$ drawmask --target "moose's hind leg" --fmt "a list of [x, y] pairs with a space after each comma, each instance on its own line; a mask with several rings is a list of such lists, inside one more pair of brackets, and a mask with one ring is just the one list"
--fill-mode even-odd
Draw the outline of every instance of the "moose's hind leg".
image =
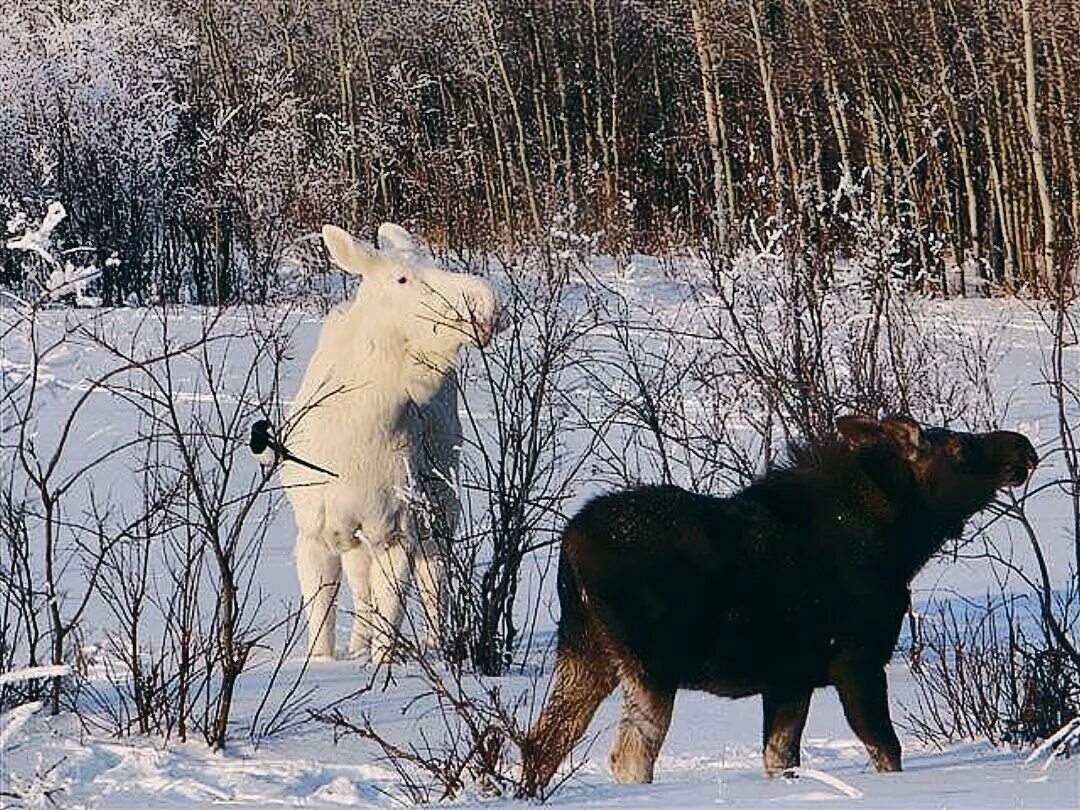
[[523, 777], [522, 796], [535, 796], [550, 780], [559, 766], [583, 735], [598, 706], [614, 689], [618, 681], [615, 666], [610, 656], [597, 643], [582, 639], [580, 644], [560, 643], [553, 680], [545, 707], [523, 745]]
[[349, 646], [350, 655], [363, 660], [369, 656], [372, 631], [372, 614], [370, 594], [371, 579], [370, 572], [372, 555], [368, 547], [361, 545], [342, 554], [342, 567], [352, 595], [353, 620]]
[[341, 569], [341, 558], [339, 553], [318, 540], [301, 534], [297, 539], [296, 554], [297, 570], [305, 610], [307, 614], [309, 634], [309, 656], [313, 658], [332, 658], [334, 653], [334, 641], [336, 617], [335, 603], [339, 586]]
[[442, 633], [442, 624], [445, 613], [445, 571], [444, 564], [439, 552], [434, 550], [428, 552], [421, 550], [414, 558], [415, 575], [417, 586], [425, 616], [425, 647], [429, 650], [437, 650], [441, 647]]
[[404, 615], [406, 597], [411, 577], [411, 566], [410, 555], [401, 536], [391, 538], [386, 544], [375, 546], [370, 569], [370, 580], [371, 618], [373, 626], [371, 630], [371, 660], [374, 665], [381, 666], [390, 662]]

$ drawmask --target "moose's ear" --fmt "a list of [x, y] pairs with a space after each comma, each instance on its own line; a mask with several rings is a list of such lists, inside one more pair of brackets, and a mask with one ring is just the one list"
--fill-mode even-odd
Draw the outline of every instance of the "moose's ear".
[[843, 416], [836, 420], [836, 427], [842, 438], [852, 449], [856, 449], [881, 443], [887, 440], [885, 430], [881, 422], [871, 417], [855, 416]]
[[903, 416], [890, 416], [882, 421], [882, 425], [891, 440], [900, 450], [904, 457], [913, 461], [917, 455], [922, 439], [922, 433], [919, 424], [913, 419]]
[[882, 420], [882, 425], [893, 440], [900, 444], [918, 446], [922, 440], [921, 426], [915, 420], [905, 416], [891, 415]]
[[409, 255], [418, 253], [422, 250], [413, 236], [404, 228], [394, 223], [386, 222], [378, 228], [378, 244], [380, 250]]
[[375, 247], [367, 243], [357, 241], [347, 232], [335, 226], [327, 224], [322, 229], [323, 240], [333, 261], [344, 270], [352, 274], [361, 276], [370, 270], [373, 264], [371, 260], [376, 254]]
[[898, 449], [902, 456], [910, 461], [916, 458], [922, 438], [921, 429], [917, 422], [905, 416], [890, 416], [880, 421], [872, 418], [855, 416], [840, 417], [836, 422], [837, 428], [843, 438], [853, 450], [871, 446], [890, 446]]

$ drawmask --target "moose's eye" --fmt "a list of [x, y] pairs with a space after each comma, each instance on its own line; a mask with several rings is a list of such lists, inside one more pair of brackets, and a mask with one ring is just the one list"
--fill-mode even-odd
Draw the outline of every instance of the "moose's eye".
[[402, 284], [402, 285], [406, 284], [408, 280], [406, 276], [402, 276], [397, 279], [397, 283]]

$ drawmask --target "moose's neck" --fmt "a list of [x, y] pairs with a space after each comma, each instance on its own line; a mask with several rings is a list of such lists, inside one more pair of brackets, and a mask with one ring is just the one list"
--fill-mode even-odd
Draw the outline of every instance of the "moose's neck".
[[926, 490], [918, 489], [913, 508], [907, 510], [906, 521], [910, 526], [910, 542], [907, 549], [907, 558], [912, 569], [911, 576], [915, 575], [945, 544], [948, 540], [961, 538], [967, 523], [974, 515], [987, 507], [993, 499], [999, 486], [999, 481], [991, 476], [970, 476], [964, 480], [962, 487], [957, 486]]
[[909, 582], [942, 547], [947, 539], [962, 528], [963, 521], [947, 519], [927, 503], [917, 481], [908, 464], [894, 453], [869, 449], [859, 454], [858, 463], [862, 479], [867, 490], [863, 497], [863, 508], [873, 508], [884, 530], [880, 551], [886, 564]]
[[426, 404], [438, 393], [454, 370], [454, 364], [456, 360], [456, 351], [451, 355], [410, 351], [404, 359], [403, 375], [410, 398], [419, 405]]
[[906, 581], [910, 583], [935, 554], [939, 552], [952, 533], [939, 524], [920, 515], [910, 520], [904, 520], [899, 523], [896, 541], [897, 562], [904, 574]]

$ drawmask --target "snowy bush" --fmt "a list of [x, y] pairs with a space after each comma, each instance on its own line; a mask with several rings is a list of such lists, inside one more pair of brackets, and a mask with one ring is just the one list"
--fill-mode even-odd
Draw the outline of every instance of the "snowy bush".
[[[24, 287], [29, 286], [34, 303], [71, 302], [78, 307], [101, 307], [102, 297], [88, 293], [89, 287], [103, 272], [92, 263], [78, 266], [65, 256], [81, 252], [80, 249], [57, 251], [52, 231], [68, 216], [64, 207], [59, 201], [52, 201], [41, 222], [35, 226], [27, 221], [25, 213], [20, 211], [8, 221], [8, 231], [14, 233], [22, 229], [23, 233], [6, 240], [7, 250], [26, 255], [28, 269], [22, 272]], [[104, 263], [104, 268], [117, 268], [121, 262], [113, 254]]]
[[[17, 4], [0, 18], [0, 130], [6, 134], [0, 161], [0, 199], [25, 200], [20, 205], [44, 208], [50, 199], [62, 198], [68, 207], [67, 242], [93, 246], [86, 263], [100, 268], [99, 293], [112, 303], [124, 301], [131, 292], [147, 295], [150, 281], [160, 269], [160, 228], [172, 209], [171, 191], [182, 168], [174, 160], [186, 110], [178, 95], [184, 67], [192, 53], [193, 40], [169, 11], [125, 0], [90, 0], [54, 7], [48, 2]], [[68, 284], [80, 273], [77, 267], [61, 269]], [[0, 206], [0, 214], [14, 215], [10, 204]], [[104, 264], [115, 254], [123, 263]]]

